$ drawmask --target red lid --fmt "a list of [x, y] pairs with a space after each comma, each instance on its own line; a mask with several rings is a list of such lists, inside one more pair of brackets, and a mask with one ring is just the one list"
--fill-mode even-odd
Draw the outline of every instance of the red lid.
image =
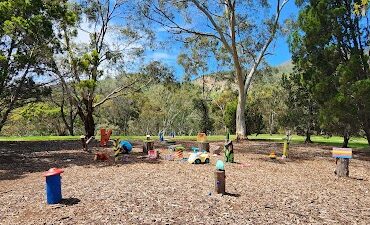
[[44, 173], [43, 175], [44, 177], [51, 176], [63, 173], [64, 171], [62, 169], [56, 168], [52, 168], [47, 171], [45, 172]]

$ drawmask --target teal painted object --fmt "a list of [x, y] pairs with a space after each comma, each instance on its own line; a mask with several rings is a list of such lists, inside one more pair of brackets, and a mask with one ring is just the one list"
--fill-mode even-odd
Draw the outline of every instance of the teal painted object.
[[216, 170], [224, 171], [225, 169], [224, 170], [224, 165], [223, 161], [219, 160], [217, 160], [216, 165]]

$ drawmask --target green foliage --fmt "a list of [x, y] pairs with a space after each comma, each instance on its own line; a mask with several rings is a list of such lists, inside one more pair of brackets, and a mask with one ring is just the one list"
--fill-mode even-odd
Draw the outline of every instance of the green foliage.
[[[356, 134], [361, 127], [368, 136], [370, 144], [370, 122], [368, 101], [361, 97], [364, 93], [360, 90], [368, 90], [368, 84], [366, 81], [370, 77], [368, 60], [369, 58], [365, 50], [368, 45], [368, 37], [366, 19], [359, 16], [354, 13], [356, 4], [360, 1], [347, 0], [343, 1], [327, 0], [307, 0], [302, 6], [299, 17], [298, 24], [299, 29], [295, 33], [294, 38], [291, 38], [294, 62], [300, 71], [302, 71], [302, 77], [309, 92], [318, 103], [320, 107], [320, 117], [321, 127], [332, 132], [348, 136], [352, 134]], [[363, 84], [360, 89], [357, 84]]]
[[[69, 25], [74, 22], [73, 15], [68, 9], [67, 1], [60, 1], [52, 0], [48, 1], [38, 0], [29, 1], [11, 0], [6, 0], [0, 1], [0, 100], [0, 131], [9, 115], [13, 109], [24, 105], [30, 102], [38, 100], [42, 95], [48, 92], [48, 88], [43, 89], [42, 85], [36, 84], [35, 79], [36, 75], [46, 76], [51, 69], [50, 60], [53, 53], [61, 51], [60, 45], [56, 42], [57, 33], [60, 23], [65, 18], [69, 18], [65, 21], [65, 25]], [[46, 80], [44, 78], [38, 80]]]
[[287, 75], [283, 75], [281, 83], [287, 95], [285, 102], [287, 109], [281, 119], [281, 122], [284, 127], [288, 129], [292, 129], [299, 134], [306, 135], [307, 141], [309, 141], [310, 137], [313, 133], [313, 132], [318, 130], [319, 123], [318, 118], [318, 113], [319, 107], [317, 102], [310, 91], [309, 85], [303, 79], [304, 75], [296, 68], [295, 68], [294, 72], [288, 76]]
[[199, 126], [198, 130], [203, 133], [210, 134], [210, 132], [212, 132], [214, 128], [213, 126], [214, 122], [213, 119], [210, 118], [209, 107], [207, 102], [205, 101], [207, 100], [195, 98], [193, 101], [194, 108], [200, 115]]
[[52, 106], [50, 103], [40, 102], [38, 103], [31, 103], [17, 109], [12, 113], [8, 121], [4, 127], [2, 131], [2, 135], [18, 135], [22, 136], [35, 135], [66, 135], [66, 129], [64, 125], [59, 116], [60, 112], [59, 107]]

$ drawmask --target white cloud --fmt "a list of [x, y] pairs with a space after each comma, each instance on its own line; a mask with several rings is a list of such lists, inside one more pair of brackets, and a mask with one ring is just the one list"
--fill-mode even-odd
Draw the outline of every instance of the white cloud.
[[173, 61], [177, 59], [177, 56], [175, 54], [171, 54], [164, 52], [154, 52], [151, 56], [150, 58], [154, 59], [152, 60], [161, 61]]

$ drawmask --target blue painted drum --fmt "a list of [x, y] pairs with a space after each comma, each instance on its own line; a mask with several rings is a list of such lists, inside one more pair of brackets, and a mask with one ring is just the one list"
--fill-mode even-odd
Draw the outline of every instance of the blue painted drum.
[[47, 176], [46, 179], [46, 187], [47, 203], [50, 204], [56, 204], [60, 202], [62, 198], [61, 187], [61, 178], [60, 174], [55, 174], [57, 175]]

